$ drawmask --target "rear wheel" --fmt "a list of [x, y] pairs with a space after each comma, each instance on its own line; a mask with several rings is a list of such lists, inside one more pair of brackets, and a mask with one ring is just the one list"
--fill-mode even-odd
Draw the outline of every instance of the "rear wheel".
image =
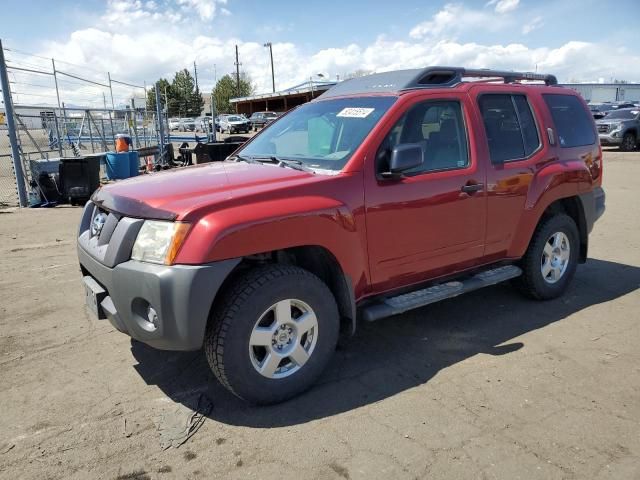
[[523, 273], [515, 282], [521, 291], [526, 295], [532, 298], [542, 300], [555, 298], [563, 294], [571, 280], [576, 270], [580, 246], [578, 229], [573, 219], [565, 214], [557, 214], [542, 221], [538, 226], [534, 234], [527, 251], [521, 262]]
[[265, 404], [281, 402], [298, 394], [309, 388], [321, 374], [335, 349], [339, 330], [339, 316], [335, 300], [329, 289], [319, 278], [307, 271], [294, 266], [271, 265], [253, 270], [233, 283], [224, 293], [222, 302], [214, 308], [206, 334], [205, 349], [209, 364], [215, 375], [226, 388], [239, 397], [252, 403]]
[[636, 146], [636, 142], [637, 140], [635, 134], [631, 132], [624, 134], [623, 139], [620, 148], [623, 151], [627, 151], [627, 152], [635, 150]]

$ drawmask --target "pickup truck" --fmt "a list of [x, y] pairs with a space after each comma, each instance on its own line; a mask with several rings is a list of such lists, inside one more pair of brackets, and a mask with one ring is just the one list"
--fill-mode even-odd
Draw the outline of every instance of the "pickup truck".
[[604, 118], [596, 120], [596, 124], [598, 131], [601, 145], [606, 146], [617, 146], [623, 151], [632, 151], [636, 149], [640, 140], [640, 108], [635, 107], [633, 108], [625, 108], [609, 112]]
[[98, 319], [107, 319], [120, 331], [155, 348], [171, 350], [205, 350], [209, 365], [220, 382], [238, 397], [259, 405], [283, 401], [309, 388], [324, 370], [340, 338], [354, 334], [359, 321], [374, 321], [509, 279], [524, 294], [539, 301], [559, 297], [568, 287], [579, 263], [587, 261], [589, 234], [605, 207], [602, 179], [602, 153], [594, 121], [584, 101], [575, 91], [557, 86], [553, 75], [440, 67], [372, 74], [342, 82], [315, 100], [290, 111], [237, 150], [225, 161], [148, 175], [101, 187], [85, 206], [80, 223], [77, 246], [88, 307]]

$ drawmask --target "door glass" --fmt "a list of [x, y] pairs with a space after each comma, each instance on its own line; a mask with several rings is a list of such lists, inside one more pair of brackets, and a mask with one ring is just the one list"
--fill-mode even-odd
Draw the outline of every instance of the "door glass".
[[397, 145], [410, 143], [419, 144], [423, 147], [423, 164], [404, 173], [408, 175], [414, 175], [428, 172], [463, 168], [469, 165], [468, 145], [465, 127], [460, 103], [456, 101], [430, 101], [417, 104], [409, 109], [390, 131], [379, 149], [376, 160], [378, 173], [388, 171], [391, 152]]
[[540, 146], [540, 142], [537, 129], [532, 111], [527, 99], [524, 95], [513, 95], [512, 97], [517, 109], [525, 148], [525, 155], [528, 156], [532, 154]]
[[493, 163], [499, 163], [511, 160], [522, 159], [526, 157], [523, 138], [511, 94], [485, 94], [480, 97], [479, 102], [490, 152], [490, 156]]

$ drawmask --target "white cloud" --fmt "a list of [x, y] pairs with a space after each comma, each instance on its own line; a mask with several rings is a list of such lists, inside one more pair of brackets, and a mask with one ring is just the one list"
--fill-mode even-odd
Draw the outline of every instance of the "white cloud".
[[519, 0], [490, 0], [486, 5], [488, 6], [495, 5], [494, 9], [496, 13], [503, 14], [511, 12], [517, 9], [519, 5]]
[[[640, 55], [597, 40], [590, 42], [569, 41], [562, 45], [533, 48], [521, 43], [487, 44], [460, 41], [457, 37], [461, 29], [477, 28], [483, 25], [497, 29], [517, 28], [514, 18], [490, 12], [466, 9], [457, 4], [449, 4], [431, 18], [415, 26], [408, 36], [380, 36], [369, 44], [354, 43], [329, 47], [309, 52], [307, 47], [288, 42], [273, 42], [276, 88], [283, 89], [308, 80], [310, 75], [321, 73], [333, 79], [357, 70], [380, 71], [436, 65], [456, 65], [479, 68], [538, 71], [557, 75], [562, 82], [571, 79], [583, 81], [614, 77], [631, 81], [640, 80]], [[154, 16], [186, 18], [181, 6], [171, 9], [166, 2], [157, 1], [153, 10], [147, 2], [128, 0], [112, 0], [104, 16], [95, 23], [100, 26], [75, 31], [64, 41], [48, 42], [40, 53], [45, 56], [89, 66], [86, 70], [62, 64], [58, 68], [105, 83], [107, 70], [116, 79], [137, 84], [154, 81], [160, 77], [172, 78], [177, 69], [191, 68], [195, 59], [198, 64], [199, 83], [203, 92], [209, 92], [214, 83], [214, 64], [218, 78], [234, 71], [235, 44], [239, 47], [241, 67], [255, 83], [257, 92], [271, 91], [271, 75], [268, 51], [259, 42], [246, 42], [241, 39], [197, 34], [197, 30], [184, 28], [185, 23], [162, 23], [165, 28], [123, 28], [119, 23], [132, 15], [138, 18], [138, 25], [152, 25], [158, 22]], [[84, 90], [75, 98], [72, 91], [63, 93], [63, 100], [78, 103], [91, 96]], [[131, 90], [119, 85], [114, 94], [117, 103], [125, 101]], [[102, 89], [95, 87], [100, 93], [95, 102], [102, 103]], [[542, 21], [534, 18], [531, 23], [539, 27]], [[214, 10], [213, 16], [222, 13]]]
[[448, 3], [429, 20], [417, 24], [410, 32], [410, 36], [415, 39], [428, 38], [455, 38], [461, 32], [465, 32], [476, 28], [480, 28], [490, 31], [496, 31], [503, 28], [507, 25], [508, 20], [480, 10], [469, 9], [458, 3]]
[[[217, 6], [220, 4], [225, 5], [228, 0], [177, 0], [178, 5], [182, 6], [186, 9], [192, 9], [197, 12], [201, 20], [211, 21], [216, 14]], [[228, 10], [223, 8], [223, 14], [229, 14]]]
[[539, 28], [543, 26], [543, 18], [540, 16], [536, 16], [531, 20], [527, 23], [523, 25], [522, 30], [521, 30], [524, 35], [526, 35]]

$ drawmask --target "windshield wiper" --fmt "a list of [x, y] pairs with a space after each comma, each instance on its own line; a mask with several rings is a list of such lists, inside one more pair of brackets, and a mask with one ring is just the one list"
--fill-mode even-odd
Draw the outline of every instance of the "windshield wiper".
[[294, 159], [284, 159], [274, 155], [261, 157], [253, 156], [248, 158], [254, 161], [265, 163], [275, 163], [282, 167], [288, 167], [297, 170], [315, 173], [311, 168], [306, 167], [302, 161]]
[[236, 163], [238, 161], [240, 161], [248, 163], [257, 163], [257, 160], [252, 157], [247, 157], [239, 155], [235, 155], [231, 158], [235, 159]]

